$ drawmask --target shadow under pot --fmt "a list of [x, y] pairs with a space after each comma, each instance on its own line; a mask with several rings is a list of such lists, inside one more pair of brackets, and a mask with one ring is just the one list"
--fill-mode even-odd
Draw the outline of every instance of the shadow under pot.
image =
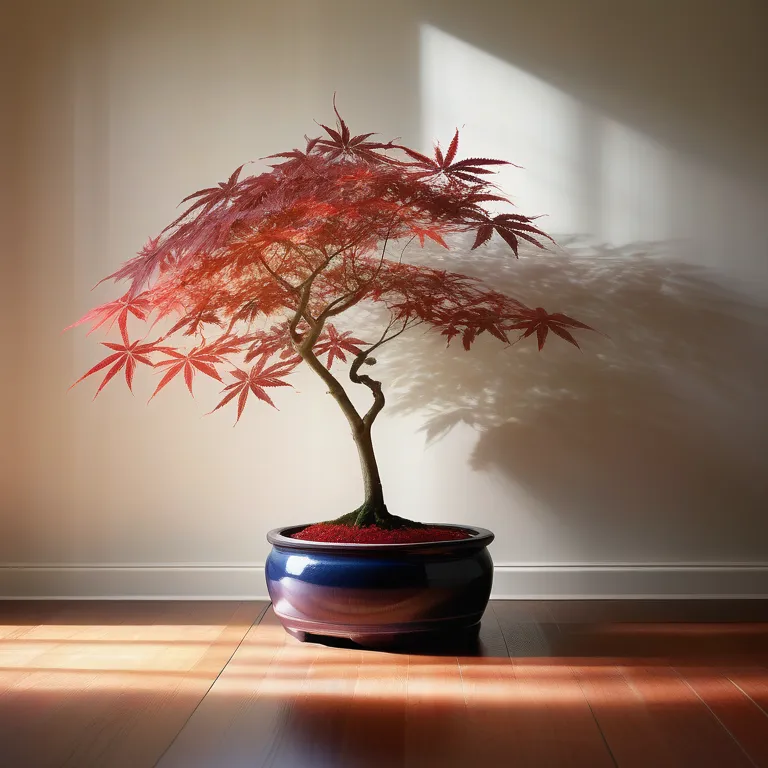
[[314, 542], [290, 538], [306, 526], [299, 525], [271, 530], [266, 537], [273, 547], [266, 561], [266, 583], [275, 614], [287, 632], [303, 642], [310, 636], [345, 638], [366, 647], [476, 636], [482, 615], [488, 603], [493, 579], [493, 564], [487, 548], [495, 536], [489, 530], [464, 526], [442, 526], [468, 532], [470, 538], [450, 541], [400, 544], [367, 544]]

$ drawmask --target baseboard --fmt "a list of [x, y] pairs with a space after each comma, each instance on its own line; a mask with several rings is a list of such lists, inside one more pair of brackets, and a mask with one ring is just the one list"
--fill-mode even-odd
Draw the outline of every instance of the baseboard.
[[[497, 599], [561, 599], [768, 598], [768, 564], [725, 564], [498, 564], [495, 569], [493, 597]], [[0, 566], [0, 599], [267, 599], [263, 564], [165, 564], [119, 565], [9, 564]]]
[[0, 566], [0, 599], [135, 599], [150, 600], [175, 599], [236, 600], [267, 599], [263, 565], [250, 564], [236, 565], [210, 564], [133, 564], [44, 565], [14, 564]]
[[497, 565], [495, 571], [493, 598], [500, 599], [699, 599], [704, 598], [755, 599], [768, 598], [768, 564], [621, 564], [599, 565], [587, 564]]

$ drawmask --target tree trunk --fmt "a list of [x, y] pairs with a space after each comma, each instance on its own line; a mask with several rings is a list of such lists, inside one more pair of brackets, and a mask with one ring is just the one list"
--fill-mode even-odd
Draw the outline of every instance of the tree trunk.
[[[383, 528], [391, 529], [405, 527], [422, 527], [422, 524], [389, 513], [384, 502], [383, 490], [371, 436], [371, 428], [374, 420], [383, 406], [384, 400], [380, 384], [372, 381], [369, 377], [355, 374], [353, 381], [367, 384], [374, 392], [375, 404], [364, 418], [359, 415], [340, 383], [322, 364], [312, 350], [311, 344], [315, 341], [310, 338], [310, 344], [304, 344], [294, 341], [296, 351], [328, 387], [328, 391], [335, 399], [349, 423], [358, 452], [363, 479], [365, 499], [362, 505], [355, 510], [329, 522], [357, 527], [376, 525]], [[358, 369], [362, 360], [356, 364]]]
[[330, 522], [359, 527], [373, 525], [389, 528], [399, 527], [407, 521], [389, 514], [384, 503], [382, 486], [371, 437], [371, 422], [360, 417], [340, 383], [336, 379], [322, 364], [309, 346], [305, 347], [297, 344], [295, 348], [308, 365], [327, 384], [329, 393], [335, 399], [348, 421], [358, 450], [364, 485], [364, 503], [357, 509]]
[[359, 457], [363, 479], [365, 500], [361, 506], [351, 514], [355, 516], [353, 524], [357, 527], [372, 525], [379, 525], [383, 527], [391, 527], [392, 517], [387, 510], [384, 500], [382, 485], [371, 437], [371, 425], [364, 424], [353, 433]]
[[362, 505], [352, 512], [342, 516], [330, 522], [357, 527], [363, 527], [375, 525], [385, 529], [410, 528], [422, 528], [424, 524], [389, 513], [384, 500], [381, 480], [371, 438], [371, 423], [364, 423], [352, 433], [358, 450], [364, 484], [365, 500]]

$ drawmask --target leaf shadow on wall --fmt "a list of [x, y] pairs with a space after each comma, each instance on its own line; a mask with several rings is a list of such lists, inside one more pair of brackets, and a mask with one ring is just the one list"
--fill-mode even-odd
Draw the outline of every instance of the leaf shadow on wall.
[[[768, 508], [768, 418], [763, 397], [768, 387], [768, 306], [711, 271], [674, 258], [675, 244], [637, 243], [620, 247], [596, 246], [572, 236], [558, 239], [562, 247], [554, 252], [527, 254], [516, 261], [500, 247], [481, 252], [422, 253], [417, 261], [482, 278], [488, 284], [531, 305], [568, 313], [606, 334], [579, 333], [582, 352], [551, 336], [541, 354], [529, 338], [510, 348], [483, 336], [468, 354], [455, 341], [447, 351], [443, 339], [433, 333], [413, 337], [386, 356], [382, 369], [392, 392], [390, 414], [416, 413], [427, 416], [423, 428], [429, 442], [441, 439], [462, 423], [479, 432], [469, 463], [474, 470], [498, 473], [525, 490], [553, 514], [600, 534], [601, 542], [620, 541], [659, 559], [684, 551], [694, 525], [697, 556], [759, 560], [767, 555], [765, 512]], [[756, 532], [745, 553], [745, 525]]]

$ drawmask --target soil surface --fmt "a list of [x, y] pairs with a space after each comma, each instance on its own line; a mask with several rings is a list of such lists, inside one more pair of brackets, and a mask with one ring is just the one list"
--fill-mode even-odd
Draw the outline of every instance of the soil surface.
[[438, 526], [428, 526], [417, 528], [401, 528], [389, 530], [374, 526], [357, 528], [345, 525], [326, 523], [318, 523], [307, 527], [296, 533], [292, 534], [291, 538], [309, 541], [337, 543], [384, 544], [399, 544], [432, 542], [458, 540], [471, 538], [471, 534], [466, 531]]

